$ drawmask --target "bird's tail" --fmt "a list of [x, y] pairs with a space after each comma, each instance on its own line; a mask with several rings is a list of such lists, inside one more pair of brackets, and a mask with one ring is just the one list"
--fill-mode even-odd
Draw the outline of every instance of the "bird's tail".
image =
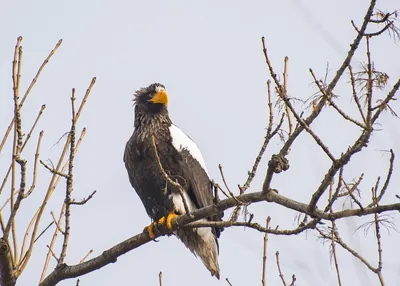
[[211, 273], [212, 276], [216, 276], [217, 279], [220, 279], [220, 273], [218, 261], [218, 244], [217, 239], [214, 233], [212, 232], [211, 227], [203, 227], [205, 228], [191, 229], [178, 229], [177, 235], [188, 248], [197, 256], [199, 256], [202, 261], [206, 267]]

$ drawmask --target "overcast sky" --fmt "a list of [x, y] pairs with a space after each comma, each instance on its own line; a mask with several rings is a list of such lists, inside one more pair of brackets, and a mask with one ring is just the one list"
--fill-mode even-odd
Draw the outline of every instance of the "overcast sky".
[[[95, 197], [84, 207], [73, 207], [71, 237], [66, 263], [75, 264], [92, 248], [97, 256], [104, 250], [140, 232], [150, 222], [138, 197], [130, 186], [122, 158], [125, 143], [133, 131], [132, 97], [135, 90], [155, 82], [165, 84], [169, 97], [170, 116], [201, 148], [211, 177], [219, 181], [218, 163], [222, 165], [231, 188], [243, 184], [261, 145], [268, 121], [266, 82], [269, 78], [262, 52], [260, 37], [265, 36], [269, 53], [277, 72], [281, 75], [284, 57], [289, 56], [289, 95], [304, 100], [316, 93], [308, 69], [312, 67], [319, 78], [323, 77], [329, 62], [328, 81], [340, 65], [355, 35], [350, 19], [360, 25], [369, 1], [296, 1], [103, 1], [9, 1], [0, 5], [0, 137], [4, 133], [12, 114], [11, 63], [17, 36], [23, 36], [24, 49], [22, 87], [26, 89], [41, 63], [60, 38], [63, 44], [46, 67], [23, 109], [23, 123], [27, 132], [41, 105], [45, 103], [47, 108], [38, 128], [45, 130], [41, 151], [41, 159], [56, 161], [63, 145], [56, 142], [70, 128], [70, 90], [76, 87], [78, 99], [82, 97], [93, 76], [97, 81], [79, 122], [79, 128], [87, 127], [87, 134], [76, 158], [74, 198], [80, 199], [97, 190]], [[227, 285], [225, 278], [229, 278], [233, 286], [261, 284], [263, 234], [250, 229], [236, 228], [224, 230], [220, 240], [221, 281], [212, 278], [200, 261], [174, 237], [165, 237], [145, 245], [119, 258], [118, 262], [81, 278], [81, 285], [158, 285], [158, 272], [163, 271], [164, 285]], [[269, 285], [280, 285], [274, 254], [279, 249], [282, 269], [288, 281], [295, 274], [299, 285], [337, 285], [335, 271], [330, 259], [328, 243], [324, 244], [312, 233], [291, 237], [269, 236], [267, 273]], [[293, 146], [289, 157], [291, 170], [275, 177], [272, 186], [287, 196], [307, 203], [329, 167], [329, 160], [305, 133]], [[363, 199], [369, 200], [370, 188], [378, 175], [385, 176], [389, 155], [379, 150], [400, 151], [400, 132], [398, 119], [385, 114], [380, 122], [384, 129], [374, 135], [365, 154], [354, 157], [345, 176], [348, 181], [364, 172], [366, 179], [361, 186]], [[359, 130], [349, 125], [330, 110], [312, 125], [336, 156], [343, 152], [356, 137]], [[377, 69], [387, 72], [390, 77], [388, 90], [398, 78], [400, 69], [400, 47], [385, 35], [372, 41], [371, 46]], [[338, 225], [345, 240], [369, 260], [372, 265], [377, 265], [376, 245], [372, 229], [366, 237], [363, 231], [353, 232], [366, 219], [352, 219]], [[384, 258], [383, 272], [387, 285], [400, 285], [400, 263], [398, 259], [399, 232], [383, 230]], [[339, 249], [338, 255], [343, 285], [377, 285], [378, 281], [364, 266]], [[280, 225], [280, 229], [296, 227], [295, 213], [267, 203], [261, 203], [248, 208], [262, 225], [266, 216], [272, 216], [272, 226]], [[43, 197], [50, 175], [44, 168], [40, 168], [36, 192], [24, 203], [17, 219], [19, 239]], [[36, 285], [53, 231], [46, 233], [38, 242], [29, 266], [18, 281], [18, 285]], [[260, 191], [268, 158], [282, 145], [278, 140], [272, 142], [249, 191]], [[59, 212], [64, 194], [64, 185], [60, 184], [44, 214], [42, 228], [51, 221], [50, 211]], [[351, 90], [345, 78], [335, 91], [341, 98], [340, 103], [352, 114]], [[395, 166], [394, 177], [385, 202], [393, 202], [400, 186], [399, 168]], [[397, 0], [378, 1], [377, 7], [389, 11], [400, 8]], [[31, 165], [38, 132], [24, 152]], [[0, 174], [4, 173], [10, 161], [10, 153], [1, 152]], [[364, 44], [352, 62], [356, 68], [364, 58]], [[69, 280], [59, 285], [75, 285], [76, 280]], [[299, 102], [296, 107], [302, 111], [307, 107]], [[394, 103], [393, 108], [399, 113], [399, 103]], [[4, 194], [0, 199], [1, 204], [8, 197]], [[60, 240], [56, 250], [59, 254]]]

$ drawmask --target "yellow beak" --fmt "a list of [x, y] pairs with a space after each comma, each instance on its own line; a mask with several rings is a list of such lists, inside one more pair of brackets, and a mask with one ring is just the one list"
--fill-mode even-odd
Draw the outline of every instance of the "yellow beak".
[[150, 101], [154, 103], [158, 103], [166, 105], [168, 104], [168, 98], [167, 94], [165, 90], [160, 90], [160, 91], [156, 93]]

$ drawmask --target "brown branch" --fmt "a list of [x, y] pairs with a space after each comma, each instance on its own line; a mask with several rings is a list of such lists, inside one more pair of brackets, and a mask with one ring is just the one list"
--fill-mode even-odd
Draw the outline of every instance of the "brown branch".
[[42, 165], [43, 166], [53, 174], [57, 175], [66, 179], [68, 178], [68, 175], [59, 171], [58, 171], [52, 167], [49, 166], [41, 160], [39, 160]]
[[[22, 107], [30, 92], [33, 87], [37, 81], [42, 71], [61, 44], [63, 42], [62, 41], [61, 38], [54, 48], [49, 54], [42, 64], [39, 69], [25, 93], [19, 105], [19, 109], [20, 108]], [[0, 144], [0, 153], [6, 141], [13, 125], [14, 125], [14, 117], [13, 117], [5, 134], [3, 137], [2, 141]], [[18, 37], [18, 41], [22, 41], [22, 37]]]
[[65, 226], [63, 236], [64, 237], [60, 255], [57, 266], [63, 264], [66, 254], [68, 246], [70, 233], [70, 219], [71, 213], [70, 206], [72, 200], [71, 196], [73, 189], [73, 175], [75, 152], [74, 154], [75, 147], [76, 141], [75, 143], [76, 137], [75, 139], [76, 133], [76, 124], [75, 101], [75, 90], [73, 87], [71, 98], [71, 104], [72, 116], [70, 134], [69, 132], [70, 150], [68, 172], [66, 185], [65, 198]]
[[340, 193], [339, 195], [342, 186], [342, 182], [343, 174], [344, 171], [343, 166], [339, 171], [338, 181], [335, 192], [333, 194], [324, 210], [324, 212], [326, 212], [330, 210], [334, 203], [340, 195]]
[[367, 95], [366, 93], [367, 101], [367, 112], [366, 117], [367, 121], [366, 124], [370, 129], [372, 126], [371, 118], [372, 112], [372, 101], [373, 85], [373, 81], [372, 76], [373, 78], [372, 63], [371, 58], [369, 41], [369, 37], [366, 37], [366, 44], [367, 52], [366, 50], [367, 60], [367, 73], [368, 77], [367, 82]]
[[394, 164], [395, 154], [392, 149], [390, 149], [391, 157], [390, 156], [389, 167], [388, 172], [386, 177], [385, 182], [377, 198], [377, 202], [381, 202], [380, 201], [385, 193], [389, 185], [389, 184], [393, 171]]
[[[37, 117], [28, 134], [27, 137], [26, 137], [21, 149], [21, 153], [23, 151], [31, 136], [45, 108], [45, 105], [42, 105], [42, 107]], [[0, 194], [1, 194], [3, 189], [4, 189], [6, 183], [11, 172], [12, 164], [10, 164], [9, 168], [3, 180], [2, 184], [0, 188]]]
[[36, 212], [34, 216], [32, 218], [25, 232], [22, 246], [21, 247], [21, 255], [20, 259], [18, 263], [18, 267], [21, 264], [25, 257], [24, 255], [29, 233], [37, 217], [38, 212]]
[[296, 111], [290, 101], [290, 100], [280, 95], [280, 97], [284, 100], [285, 104], [290, 110], [296, 119], [296, 120], [311, 136], [314, 140], [322, 149], [331, 160], [334, 161], [336, 160], [329, 150], [329, 149], [315, 133], [307, 124]]
[[[347, 191], [348, 192], [344, 194], [348, 194], [352, 199], [359, 207], [361, 209], [363, 209], [364, 208], [359, 200], [355, 197], [353, 193], [356, 189], [361, 181], [360, 179], [351, 187], [348, 186], [346, 182], [342, 179], [344, 185]], [[362, 176], [359, 177], [362, 178]]]
[[52, 217], [53, 221], [53, 222], [56, 226], [56, 227], [58, 230], [62, 235], [65, 235], [65, 233], [61, 227], [61, 224], [58, 223], [54, 215], [54, 213], [52, 210], [50, 213]]
[[[342, 76], [346, 69], [349, 65], [363, 37], [369, 21], [373, 13], [374, 8], [377, 0], [372, 0], [366, 14], [361, 28], [353, 42], [350, 46], [350, 49], [347, 55], [339, 69], [337, 71], [335, 76], [327, 87], [326, 92], [328, 95], [332, 92], [339, 80]], [[298, 126], [294, 131], [292, 135], [288, 139], [285, 143], [280, 152], [281, 155], [286, 155], [290, 147], [298, 136], [305, 128], [302, 126]], [[320, 113], [322, 109], [326, 103], [326, 99], [322, 98], [316, 106], [312, 113], [303, 121], [308, 127]], [[281, 86], [278, 81], [275, 73], [269, 60], [265, 46], [264, 39], [262, 37], [263, 49], [265, 58], [271, 75], [275, 82], [277, 87], [281, 89]]]
[[54, 224], [54, 221], [50, 222], [48, 226], [45, 228], [43, 230], [37, 237], [35, 240], [35, 243], [39, 240], [42, 235]]
[[[45, 262], [43, 268], [40, 279], [40, 283], [42, 282], [45, 277], [48, 267], [50, 260], [51, 254], [50, 249], [52, 249], [53, 248], [58, 235], [58, 228], [55, 228], [55, 230], [52, 239], [50, 243], [50, 248], [46, 256]], [[57, 222], [58, 225], [61, 226], [63, 217], [64, 217], [65, 211], [65, 201], [61, 209], [59, 218]]]
[[352, 88], [353, 98], [356, 103], [357, 107], [362, 118], [364, 123], [366, 123], [366, 119], [360, 103], [359, 98], [357, 94], [355, 80], [351, 65], [348, 66], [350, 77], [350, 81]]
[[368, 33], [364, 35], [369, 38], [376, 36], [379, 36], [380, 35], [390, 28], [393, 24], [394, 23], [393, 21], [389, 21], [382, 29], [378, 31], [373, 33]]
[[[56, 180], [58, 183], [59, 177], [57, 174], [53, 174], [51, 179], [47, 190], [42, 203], [39, 209], [38, 217], [35, 223], [30, 242], [29, 247], [26, 254], [26, 258], [24, 262], [19, 271], [22, 272], [28, 263], [32, 253], [34, 241], [35, 241], [36, 235], [42, 215], [45, 208], [56, 186]], [[77, 122], [80, 116], [80, 112], [83, 108], [83, 107], [92, 88], [96, 81], [96, 78], [93, 78], [88, 88], [79, 108], [75, 118], [75, 122]], [[60, 169], [62, 164], [70, 143], [70, 134], [66, 141], [55, 170], [57, 173]], [[86, 131], [85, 127], [82, 132], [81, 136], [77, 143], [77, 148]]]
[[189, 207], [188, 207], [186, 199], [184, 195], [184, 191], [182, 186], [179, 183], [172, 180], [165, 171], [161, 163], [160, 157], [159, 157], [155, 141], [155, 137], [153, 135], [152, 137], [152, 143], [157, 162], [160, 170], [163, 176], [167, 182], [177, 188], [178, 191], [180, 195], [185, 209], [185, 213], [188, 214], [190, 214]]
[[[353, 42], [347, 55], [341, 66], [337, 71], [336, 74], [326, 89], [326, 93], [330, 95], [341, 77], [350, 63], [363, 37], [363, 36], [373, 12], [377, 0], [372, 0], [366, 13], [364, 19], [362, 26]], [[304, 126], [310, 126], [311, 124], [320, 113], [325, 105], [327, 100], [326, 98], [322, 98], [313, 110], [313, 112], [304, 120], [304, 124], [296, 127], [291, 136], [287, 140], [279, 153], [283, 156], [287, 155], [288, 151], [295, 140], [305, 128]], [[337, 164], [337, 162], [333, 162], [332, 167], [330, 168], [323, 181], [316, 193], [314, 193], [310, 203], [310, 208], [313, 209], [316, 207], [316, 203], [325, 191], [334, 176], [341, 167], [341, 164]], [[346, 163], [349, 161], [352, 154], [361, 150], [360, 144], [364, 145], [369, 140], [370, 133], [365, 134], [365, 130], [357, 141], [357, 142], [362, 141], [356, 146], [359, 148], [350, 148], [347, 153], [347, 156], [343, 157], [343, 156], [339, 159], [339, 163]], [[262, 41], [264, 56], [271, 75], [275, 83], [280, 94], [282, 94], [282, 87], [277, 78], [270, 61], [267, 53], [264, 36]], [[264, 181], [263, 188], [264, 192], [268, 192], [268, 188], [272, 178], [273, 172], [268, 168], [266, 177]], [[385, 102], [391, 100], [386, 98], [382, 104]], [[395, 91], [390, 93], [393, 98]], [[400, 78], [399, 80], [397, 89], [400, 86]], [[374, 114], [378, 117], [379, 115]]]
[[12, 264], [12, 260], [10, 250], [10, 248], [7, 242], [4, 238], [0, 238], [0, 285], [5, 286], [14, 286], [16, 282], [16, 278], [15, 271]]
[[331, 96], [328, 96], [325, 91], [325, 90], [318, 80], [317, 79], [312, 69], [309, 69], [310, 72], [313, 78], [314, 82], [317, 86], [324, 97], [326, 97], [327, 100], [332, 107], [345, 119], [364, 129], [365, 129], [365, 125], [352, 118], [345, 113], [345, 112], [340, 109], [332, 99]]
[[[17, 118], [14, 122], [13, 144], [12, 151], [12, 165], [11, 169], [12, 179], [11, 184], [10, 207], [10, 211], [11, 213], [4, 230], [3, 236], [7, 243], [11, 243], [8, 241], [10, 230], [12, 234], [13, 245], [14, 251], [10, 251], [11, 261], [14, 268], [15, 266], [15, 262], [18, 258], [18, 251], [15, 222], [14, 218], [17, 210], [15, 209], [16, 203], [14, 195], [16, 188], [16, 164], [19, 159], [21, 143], [22, 139], [22, 128], [20, 110], [18, 107], [19, 105], [19, 95], [18, 97], [19, 90], [20, 68], [21, 58], [22, 54], [22, 50], [20, 50], [20, 44], [22, 40], [22, 37], [18, 37], [14, 52], [14, 59], [12, 63], [13, 94], [14, 106], [14, 118]], [[24, 178], [21, 178], [21, 184], [23, 183]], [[21, 172], [25, 170], [21, 170]], [[20, 194], [20, 190], [18, 193]]]
[[[284, 83], [283, 84], [283, 88], [284, 94], [281, 95], [287, 98], [287, 81], [288, 75], [287, 70], [288, 62], [289, 58], [286, 56], [284, 60], [284, 66], [283, 79]], [[293, 131], [293, 127], [292, 120], [290, 114], [290, 110], [288, 106], [286, 104], [286, 114], [288, 121], [289, 136], [291, 135]]]
[[[337, 244], [339, 244], [342, 248], [346, 250], [356, 258], [358, 259], [372, 271], [375, 272], [375, 268], [357, 252], [348, 246], [341, 238], [337, 232], [336, 232], [335, 236], [335, 240]], [[331, 239], [330, 235], [325, 234], [321, 229], [317, 228], [317, 230], [321, 236], [322, 237], [326, 239]]]
[[[377, 275], [382, 286], [384, 286], [384, 283], [382, 275], [382, 251], [381, 238], [380, 231], [379, 218], [377, 213], [375, 213], [374, 216], [375, 233], [377, 242], [378, 260], [378, 265], [375, 272]], [[378, 206], [377, 191], [377, 183], [376, 185], [372, 190], [372, 200], [374, 204], [374, 206]]]
[[160, 270], [159, 275], [159, 286], [162, 286], [162, 273]]
[[[64, 264], [57, 268], [44, 279], [39, 286], [46, 286], [55, 285], [62, 280], [70, 278], [78, 277], [101, 268], [116, 261], [118, 257], [151, 241], [152, 241], [146, 232], [142, 232], [104, 251], [100, 255], [89, 260], [81, 264], [69, 266]], [[308, 205], [290, 199], [281, 195], [274, 191], [271, 191], [264, 195], [262, 192], [255, 192], [241, 195], [237, 197], [243, 202], [250, 203], [265, 201], [274, 202], [296, 211], [302, 212], [320, 219], [329, 220], [335, 220], [347, 217], [356, 216], [364, 216], [372, 214], [395, 210], [400, 211], [400, 203], [389, 205], [380, 205], [376, 207], [352, 210], [347, 210], [335, 212], [331, 214], [316, 209], [310, 214]], [[159, 237], [166, 234], [174, 231], [179, 227], [185, 226], [188, 224], [206, 217], [209, 217], [236, 206], [237, 202], [232, 198], [228, 198], [217, 203], [195, 211], [189, 215], [179, 215], [172, 223], [174, 227], [170, 230], [161, 229], [155, 232], [155, 238]], [[274, 231], [271, 229], [271, 233]]]
[[361, 151], [367, 144], [372, 133], [372, 129], [365, 129], [351, 147], [349, 147], [347, 151], [343, 154], [341, 156], [338, 160], [334, 161], [329, 169], [317, 190], [312, 196], [309, 205], [310, 210], [315, 209], [318, 201], [329, 185], [338, 171], [349, 162], [352, 156], [357, 153]]
[[[383, 23], [388, 20], [388, 19], [391, 15], [391, 13], [386, 13], [384, 16], [379, 19], [370, 19], [370, 22], [373, 23]], [[380, 12], [379, 9], [377, 14], [379, 13], [380, 15], [381, 10]]]
[[181, 227], [185, 228], [189, 228], [210, 227], [216, 227], [225, 228], [237, 226], [250, 228], [256, 230], [260, 232], [276, 235], [283, 235], [287, 236], [291, 235], [295, 235], [309, 229], [314, 229], [319, 221], [319, 220], [315, 219], [306, 224], [300, 224], [297, 228], [293, 229], [284, 230], [274, 229], [264, 227], [257, 223], [253, 223], [250, 221], [243, 222], [231, 221], [222, 221], [214, 222], [216, 221], [198, 222], [193, 222]]
[[371, 120], [372, 124], [378, 119], [380, 115], [385, 109], [389, 101], [393, 100], [396, 94], [400, 87], [400, 77], [397, 82], [395, 84], [392, 89], [387, 95], [383, 101], [377, 106], [371, 109], [373, 110], [377, 109]]
[[264, 193], [266, 193], [270, 191], [270, 186], [273, 176], [274, 173], [280, 173], [289, 169], [289, 163], [287, 159], [283, 156], [279, 154], [273, 154], [268, 164], [267, 173], [264, 181], [262, 189]]
[[279, 276], [281, 279], [284, 286], [286, 286], [286, 283], [283, 275], [281, 269], [279, 259], [279, 251], [277, 251], [275, 255], [276, 255], [276, 262], [279, 274]]
[[[337, 256], [335, 243], [335, 239], [336, 225], [334, 221], [332, 221], [331, 224], [331, 245], [332, 253], [334, 260], [335, 267], [337, 276], [338, 284], [339, 286], [343, 285], [341, 283], [340, 273], [339, 269]], [[329, 192], [329, 196], [330, 202], [332, 199], [332, 191], [333, 183], [332, 181]], [[329, 210], [332, 215], [333, 212], [332, 205], [331, 205]]]
[[89, 255], [93, 253], [93, 249], [89, 250], [87, 254], [81, 259], [79, 263], [83, 263], [87, 258]]
[[83, 198], [80, 202], [75, 202], [77, 201], [73, 200], [70, 202], [70, 205], [82, 205], [86, 204], [89, 200], [93, 198], [93, 197], [96, 193], [97, 192], [96, 190], [92, 192], [87, 198]]
[[269, 117], [269, 121], [267, 129], [267, 132], [263, 143], [258, 155], [257, 156], [253, 165], [251, 172], [249, 172], [248, 177], [246, 181], [242, 187], [240, 187], [241, 194], [243, 193], [249, 188], [252, 181], [256, 174], [258, 166], [267, 147], [271, 139], [277, 134], [281, 127], [283, 123], [284, 119], [284, 114], [282, 114], [280, 121], [274, 130], [272, 130], [273, 120], [274, 116], [273, 115], [273, 108], [271, 98], [270, 80], [269, 79], [267, 83], [268, 89], [268, 99]]
[[296, 277], [293, 273], [292, 278], [292, 280], [290, 285], [288, 286], [295, 286]]
[[239, 201], [236, 197], [231, 191], [227, 183], [222, 169], [222, 165], [220, 163], [218, 166], [220, 173], [221, 176], [224, 184], [229, 193], [230, 197], [234, 198], [237, 201], [238, 205], [243, 205], [243, 203]]
[[59, 257], [58, 259], [56, 255], [50, 246], [48, 245], [45, 246], [49, 249], [49, 250], [52, 256], [57, 262], [58, 264], [59, 262]]
[[26, 198], [32, 193], [36, 186], [37, 170], [39, 154], [40, 146], [41, 146], [41, 142], [43, 135], [43, 131], [41, 131], [39, 135], [35, 156], [35, 158], [33, 170], [33, 175], [32, 182], [31, 186], [26, 194], [24, 194], [24, 199]]
[[[263, 251], [262, 268], [262, 285], [265, 286], [266, 286], [266, 268], [267, 250], [268, 234], [269, 233], [265, 232], [264, 239]], [[271, 218], [268, 216], [266, 220], [266, 229], [268, 229], [270, 228], [270, 224]]]

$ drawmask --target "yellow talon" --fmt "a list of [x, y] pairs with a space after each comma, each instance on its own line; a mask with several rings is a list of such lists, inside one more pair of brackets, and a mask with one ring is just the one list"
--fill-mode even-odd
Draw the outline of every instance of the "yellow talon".
[[172, 221], [176, 216], [177, 218], [177, 215], [173, 209], [168, 215], [166, 219], [166, 223], [167, 227], [168, 230], [172, 229], [173, 225], [172, 227]]
[[165, 217], [161, 217], [158, 222], [158, 223], [162, 225], [162, 224], [166, 224], [165, 223], [166, 218]]
[[154, 226], [158, 225], [156, 224], [158, 223], [155, 222], [151, 223], [148, 227], [147, 225], [144, 229], [145, 232], [146, 230], [148, 234], [150, 238], [150, 239], [154, 239], [155, 237], [154, 231], [153, 230]]
[[176, 217], [178, 216], [175, 212], [173, 209], [167, 216], [168, 217], [162, 217], [157, 221], [159, 222], [153, 222], [148, 226], [146, 226], [143, 230], [147, 232], [151, 240], [155, 238], [154, 227], [158, 225], [164, 225], [166, 226], [168, 230], [172, 229], [172, 220]]

